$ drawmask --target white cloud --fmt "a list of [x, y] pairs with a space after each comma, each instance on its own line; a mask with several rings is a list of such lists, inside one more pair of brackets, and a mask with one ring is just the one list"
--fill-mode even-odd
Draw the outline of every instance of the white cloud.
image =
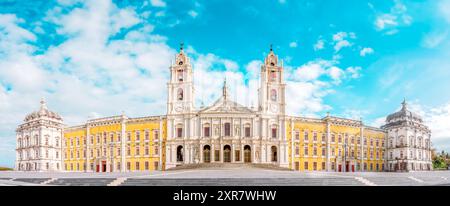
[[378, 31], [382, 31], [387, 35], [392, 35], [398, 33], [398, 27], [403, 26], [408, 26], [412, 24], [413, 18], [409, 15], [407, 13], [407, 8], [405, 4], [403, 4], [401, 0], [396, 0], [393, 2], [395, 2], [394, 6], [391, 8], [389, 13], [379, 13], [376, 18], [374, 22], [375, 28]]
[[324, 49], [324, 40], [320, 39], [319, 39], [313, 47], [315, 51]]
[[350, 35], [346, 32], [339, 32], [335, 34], [334, 34], [332, 38], [334, 43], [334, 48], [335, 52], [339, 52], [342, 48], [349, 47], [350, 47], [353, 45], [345, 38], [349, 37], [353, 39], [356, 38], [356, 33], [355, 35], [352, 31], [350, 34], [352, 35]]
[[355, 79], [361, 77], [361, 76], [360, 72], [362, 68], [357, 66], [358, 67], [348, 67], [346, 70], [346, 71], [350, 76], [350, 77]]
[[289, 45], [289, 47], [294, 48], [296, 48], [298, 46], [297, 43], [298, 42], [291, 42]]
[[150, 0], [151, 5], [155, 7], [166, 7], [166, 2], [162, 0]]
[[366, 48], [361, 49], [360, 54], [360, 56], [364, 57], [365, 56], [369, 54], [371, 54], [375, 51], [373, 49], [369, 47], [364, 47]]
[[191, 17], [195, 18], [199, 15], [198, 14], [196, 11], [192, 10], [191, 9], [188, 13]]
[[448, 35], [448, 31], [434, 31], [425, 35], [422, 40], [421, 45], [426, 48], [434, 48], [440, 45], [443, 41], [447, 39]]

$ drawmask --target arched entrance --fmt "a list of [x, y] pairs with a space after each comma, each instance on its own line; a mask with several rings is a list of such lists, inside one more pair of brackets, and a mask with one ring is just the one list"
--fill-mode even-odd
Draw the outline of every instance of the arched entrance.
[[181, 145], [177, 147], [177, 162], [183, 162], [183, 153], [184, 155], [183, 149], [183, 145], [182, 147]]
[[249, 145], [245, 145], [244, 148], [244, 162], [247, 163], [251, 163], [251, 147]]
[[223, 157], [223, 162], [231, 162], [231, 149], [230, 145], [226, 145], [224, 146]]
[[211, 156], [210, 147], [209, 145], [205, 145], [203, 148], [203, 162], [206, 163], [210, 163]]
[[277, 148], [276, 146], [272, 146], [271, 149], [271, 161], [273, 162], [277, 162]]

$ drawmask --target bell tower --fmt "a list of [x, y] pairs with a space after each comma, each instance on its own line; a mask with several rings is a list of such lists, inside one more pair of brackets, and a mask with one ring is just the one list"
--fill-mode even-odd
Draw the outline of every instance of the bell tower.
[[185, 55], [183, 48], [183, 43], [181, 43], [179, 52], [176, 56], [175, 60], [170, 67], [170, 79], [168, 83], [168, 97], [167, 114], [180, 114], [192, 112], [195, 108], [194, 99], [193, 74], [192, 67], [190, 63], [190, 59]]
[[283, 63], [280, 64], [278, 60], [278, 56], [275, 55], [273, 51], [272, 45], [271, 44], [269, 53], [264, 61], [264, 63], [261, 67], [261, 82], [259, 90], [259, 111], [266, 114], [277, 115], [285, 115], [285, 88], [283, 68]]

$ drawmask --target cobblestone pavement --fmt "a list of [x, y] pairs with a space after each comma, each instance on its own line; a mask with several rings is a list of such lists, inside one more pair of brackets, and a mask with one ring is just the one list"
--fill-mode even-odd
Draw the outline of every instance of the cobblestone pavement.
[[407, 173], [367, 172], [342, 173], [332, 172], [306, 172], [284, 171], [255, 168], [202, 168], [198, 169], [191, 169], [160, 172], [162, 171], [118, 173], [100, 173], [66, 172], [51, 173], [45, 172], [18, 172], [14, 171], [0, 172], [0, 186], [15, 185], [111, 185], [115, 186], [120, 185], [134, 185], [153, 186], [164, 185], [168, 186], [185, 185], [205, 185], [256, 186], [291, 185], [295, 186], [300, 185], [343, 185], [379, 186], [384, 185], [399, 186], [444, 185], [450, 185], [450, 171], [412, 172]]

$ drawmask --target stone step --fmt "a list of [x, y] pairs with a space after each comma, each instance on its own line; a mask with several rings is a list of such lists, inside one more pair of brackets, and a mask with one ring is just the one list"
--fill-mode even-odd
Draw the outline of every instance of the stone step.
[[279, 165], [270, 164], [266, 164], [246, 163], [199, 163], [197, 164], [186, 164], [167, 169], [168, 171], [171, 170], [183, 170], [188, 169], [209, 168], [259, 168], [266, 169], [279, 170], [283, 170], [290, 171], [291, 169], [278, 166]]
[[188, 178], [182, 179], [171, 179], [167, 178], [163, 179], [157, 179], [129, 178], [123, 183], [119, 186], [304, 186], [318, 186], [337, 185], [341, 186], [352, 185], [364, 185], [364, 184], [352, 178], [220, 178], [198, 179], [192, 179]]
[[60, 178], [50, 183], [49, 185], [71, 186], [106, 186], [115, 180], [115, 178]]
[[26, 182], [29, 183], [40, 184], [47, 181], [51, 179], [52, 178], [17, 178], [12, 181]]

